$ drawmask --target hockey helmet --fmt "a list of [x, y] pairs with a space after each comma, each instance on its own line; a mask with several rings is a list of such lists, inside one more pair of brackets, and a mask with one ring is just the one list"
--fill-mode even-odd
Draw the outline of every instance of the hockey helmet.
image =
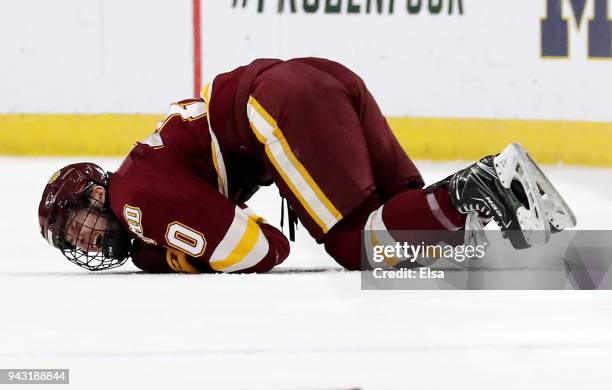
[[[99, 185], [107, 189], [109, 174], [97, 165], [92, 163], [79, 163], [66, 166], [53, 174], [44, 189], [38, 211], [41, 234], [53, 247], [58, 248], [68, 260], [82, 267], [92, 271], [103, 270], [120, 266], [129, 258], [130, 238], [110, 210], [108, 195], [104, 203], [95, 200], [91, 195], [92, 190], [95, 185]], [[100, 242], [88, 243], [86, 247], [78, 246], [70, 238], [68, 234], [69, 227], [72, 223], [78, 230], [83, 229], [83, 224], [73, 224], [76, 214], [85, 212], [87, 217], [95, 222], [90, 228], [95, 229], [98, 220], [104, 220], [104, 230], [89, 235]]]

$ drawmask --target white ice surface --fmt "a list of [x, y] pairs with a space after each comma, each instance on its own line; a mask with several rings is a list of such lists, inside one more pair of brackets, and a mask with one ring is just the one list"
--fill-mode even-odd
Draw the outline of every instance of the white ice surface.
[[[335, 269], [324, 272], [297, 272], [260, 275], [144, 275], [129, 264], [111, 273], [89, 273], [67, 262], [38, 235], [36, 212], [42, 187], [55, 169], [76, 159], [0, 158], [0, 368], [70, 368], [70, 388], [87, 389], [345, 389], [349, 388], [376, 389], [609, 389], [612, 382], [612, 293], [601, 291], [361, 291], [359, 273], [342, 271], [301, 229], [289, 259], [279, 269], [284, 270]], [[610, 229], [612, 217], [612, 170], [555, 166], [543, 168], [576, 212], [581, 229]], [[281, 206], [273, 189], [265, 189], [249, 205], [257, 212], [276, 224]], [[463, 163], [418, 163], [428, 183], [467, 165]], [[118, 159], [90, 159], [112, 169], [118, 166]]]

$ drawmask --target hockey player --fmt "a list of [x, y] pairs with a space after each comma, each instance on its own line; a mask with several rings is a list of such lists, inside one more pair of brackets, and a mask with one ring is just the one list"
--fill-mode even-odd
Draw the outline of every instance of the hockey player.
[[546, 241], [551, 229], [562, 229], [576, 223], [570, 210], [522, 148], [514, 143], [497, 157], [489, 156], [425, 189], [421, 175], [393, 135], [375, 101], [360, 78], [341, 64], [324, 59], [303, 58], [284, 61], [263, 58], [216, 77], [202, 89], [201, 98], [176, 102], [151, 136], [137, 143], [114, 174], [90, 163], [70, 164], [54, 174], [44, 190], [38, 211], [42, 236], [71, 261], [90, 270], [108, 269], [123, 264], [129, 256], [140, 269], [150, 272], [265, 272], [281, 262], [289, 255], [289, 243], [283, 234], [247, 209], [245, 203], [260, 186], [275, 183], [290, 207], [290, 226], [293, 214], [338, 263], [350, 270], [361, 269], [362, 231], [481, 229], [481, 221], [495, 220], [518, 248]]

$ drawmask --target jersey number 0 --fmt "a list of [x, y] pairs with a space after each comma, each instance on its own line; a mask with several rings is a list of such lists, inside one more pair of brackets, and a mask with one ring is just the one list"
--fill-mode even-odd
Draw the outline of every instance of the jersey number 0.
[[206, 240], [203, 234], [193, 229], [178, 222], [173, 222], [168, 225], [165, 237], [168, 245], [192, 256], [193, 257], [199, 257], [204, 253], [206, 246]]

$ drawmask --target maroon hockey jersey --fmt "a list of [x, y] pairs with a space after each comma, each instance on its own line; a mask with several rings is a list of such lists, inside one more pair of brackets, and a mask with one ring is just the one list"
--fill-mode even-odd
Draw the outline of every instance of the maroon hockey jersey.
[[[219, 170], [224, 169], [219, 143], [209, 129], [205, 102], [201, 100], [187, 100], [171, 105], [169, 114], [152, 135], [136, 144], [118, 170], [110, 178], [109, 191], [112, 210], [136, 240], [132, 259], [139, 268], [149, 272], [265, 272], [286, 258], [289, 251], [287, 239], [278, 231], [239, 203], [244, 188], [231, 182], [231, 199], [227, 187], [226, 174], [220, 175]], [[247, 171], [250, 186], [257, 185]], [[235, 176], [237, 181], [244, 174]]]

